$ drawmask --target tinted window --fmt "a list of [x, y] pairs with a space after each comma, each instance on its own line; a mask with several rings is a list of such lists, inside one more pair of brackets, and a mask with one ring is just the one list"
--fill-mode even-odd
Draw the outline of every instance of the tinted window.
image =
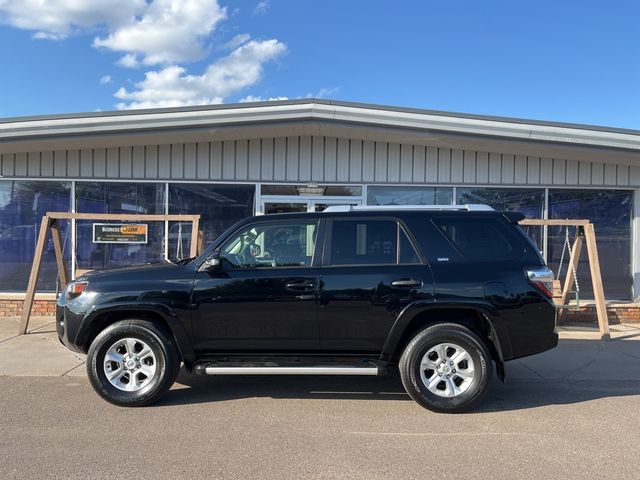
[[433, 222], [439, 230], [456, 248], [465, 258], [476, 261], [496, 261], [514, 258], [518, 253], [512, 247], [503, 232], [504, 228], [494, 221], [487, 219], [434, 219]]
[[405, 231], [401, 227], [400, 232], [400, 249], [399, 264], [408, 264], [421, 263], [418, 256]]
[[[392, 220], [361, 220], [335, 220], [332, 225], [330, 264], [335, 265], [378, 265], [404, 263], [418, 263], [419, 261], [414, 249], [398, 223]], [[400, 237], [400, 251], [398, 243]]]
[[[26, 289], [40, 228], [42, 216], [49, 211], [69, 211], [71, 205], [70, 182], [31, 181], [20, 181], [0, 180], [0, 291], [22, 291]], [[58, 271], [50, 235], [47, 242], [37, 286], [38, 290], [55, 291]], [[69, 269], [71, 248], [69, 221], [60, 221], [63, 244], [63, 255]]]
[[287, 267], [302, 267], [311, 265], [315, 246], [317, 227], [317, 221], [309, 222], [265, 223], [249, 226], [233, 236], [221, 249], [220, 258], [223, 265], [229, 268], [264, 268]]
[[[543, 218], [545, 189], [497, 188], [478, 188], [474, 187], [460, 188], [456, 188], [456, 203], [460, 205], [467, 204], [486, 204], [498, 211], [511, 211], [523, 213], [528, 218]], [[538, 251], [542, 250], [543, 244], [543, 228], [539, 226], [523, 226], [522, 228], [526, 233], [536, 244]]]
[[367, 201], [368, 205], [450, 205], [452, 202], [453, 188], [449, 187], [430, 187], [414, 186], [410, 187], [396, 186], [369, 186], [367, 190]]
[[[589, 219], [594, 225], [605, 295], [606, 299], [616, 299], [627, 300], [632, 299], [631, 289], [633, 276], [631, 267], [632, 261], [631, 251], [632, 239], [631, 225], [633, 218], [633, 192], [617, 190], [561, 190], [549, 189], [549, 219]], [[566, 234], [565, 227], [551, 225], [548, 229], [548, 247], [547, 260], [553, 271], [558, 271]], [[592, 285], [587, 255], [584, 246], [577, 270], [581, 298], [593, 298]], [[570, 240], [572, 244], [575, 236], [575, 228], [569, 228]], [[567, 256], [566, 252], [563, 264], [563, 272], [567, 272]]]
[[[165, 185], [160, 183], [124, 183], [76, 182], [76, 208], [78, 212], [87, 213], [144, 214], [164, 214], [165, 194]], [[77, 265], [79, 269], [95, 270], [148, 262], [158, 262], [163, 259], [164, 239], [164, 222], [144, 222], [148, 227], [148, 239], [146, 244], [105, 244], [93, 242], [93, 223], [101, 223], [93, 220], [78, 220], [76, 224], [77, 241], [76, 246]]]
[[[205, 245], [213, 241], [228, 228], [238, 221], [254, 214], [255, 185], [211, 184], [169, 184], [169, 214], [201, 214], [200, 228], [204, 233], [204, 239]], [[169, 259], [176, 259], [183, 258], [189, 255], [191, 234], [191, 222], [169, 222]]]

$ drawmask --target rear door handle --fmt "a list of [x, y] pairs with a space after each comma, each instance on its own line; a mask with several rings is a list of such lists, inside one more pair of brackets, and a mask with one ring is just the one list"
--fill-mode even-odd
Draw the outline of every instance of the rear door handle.
[[285, 287], [290, 290], [299, 291], [309, 291], [315, 289], [315, 282], [311, 281], [291, 281], [286, 283], [285, 282]]
[[415, 287], [419, 287], [423, 286], [423, 284], [422, 280], [410, 279], [400, 279], [391, 282], [391, 286], [396, 287], [406, 288]]

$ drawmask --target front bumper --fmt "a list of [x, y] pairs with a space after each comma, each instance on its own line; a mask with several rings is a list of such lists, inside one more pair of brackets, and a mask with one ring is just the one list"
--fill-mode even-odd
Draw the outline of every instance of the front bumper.
[[75, 314], [69, 310], [63, 301], [59, 301], [56, 307], [56, 329], [58, 337], [61, 343], [70, 350], [81, 353], [86, 353], [84, 347], [85, 346], [78, 342], [78, 332], [83, 316]]

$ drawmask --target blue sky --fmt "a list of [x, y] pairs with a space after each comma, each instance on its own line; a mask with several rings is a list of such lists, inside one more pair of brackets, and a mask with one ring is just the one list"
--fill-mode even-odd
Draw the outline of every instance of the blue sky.
[[334, 99], [463, 112], [615, 126], [640, 129], [640, 4], [636, 1], [595, 2], [589, 1], [391, 1], [201, 0], [86, 0], [86, 9], [78, 11], [78, 0], [47, 0], [45, 8], [38, 0], [0, 0], [0, 117], [202, 103], [230, 103], [242, 100], [315, 96]]

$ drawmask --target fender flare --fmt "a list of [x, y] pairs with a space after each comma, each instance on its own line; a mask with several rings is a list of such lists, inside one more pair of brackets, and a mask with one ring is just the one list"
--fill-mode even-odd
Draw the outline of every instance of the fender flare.
[[504, 377], [503, 366], [504, 358], [509, 358], [511, 353], [511, 344], [509, 335], [499, 314], [489, 302], [467, 301], [456, 300], [449, 302], [431, 302], [425, 301], [415, 302], [404, 308], [395, 321], [388, 335], [382, 350], [382, 358], [388, 359], [393, 357], [407, 328], [415, 317], [425, 312], [440, 310], [469, 310], [480, 314], [486, 322], [489, 328], [488, 338], [492, 342], [498, 356], [498, 375]]
[[85, 345], [90, 331], [92, 331], [92, 325], [98, 317], [100, 317], [115, 313], [127, 312], [152, 313], [161, 317], [171, 332], [174, 337], [179, 353], [185, 364], [190, 365], [195, 361], [196, 357], [192, 342], [187, 332], [183, 323], [175, 313], [168, 305], [161, 303], [143, 301], [135, 304], [125, 303], [113, 303], [102, 305], [98, 305], [87, 312], [82, 321], [76, 340], [76, 345]]

